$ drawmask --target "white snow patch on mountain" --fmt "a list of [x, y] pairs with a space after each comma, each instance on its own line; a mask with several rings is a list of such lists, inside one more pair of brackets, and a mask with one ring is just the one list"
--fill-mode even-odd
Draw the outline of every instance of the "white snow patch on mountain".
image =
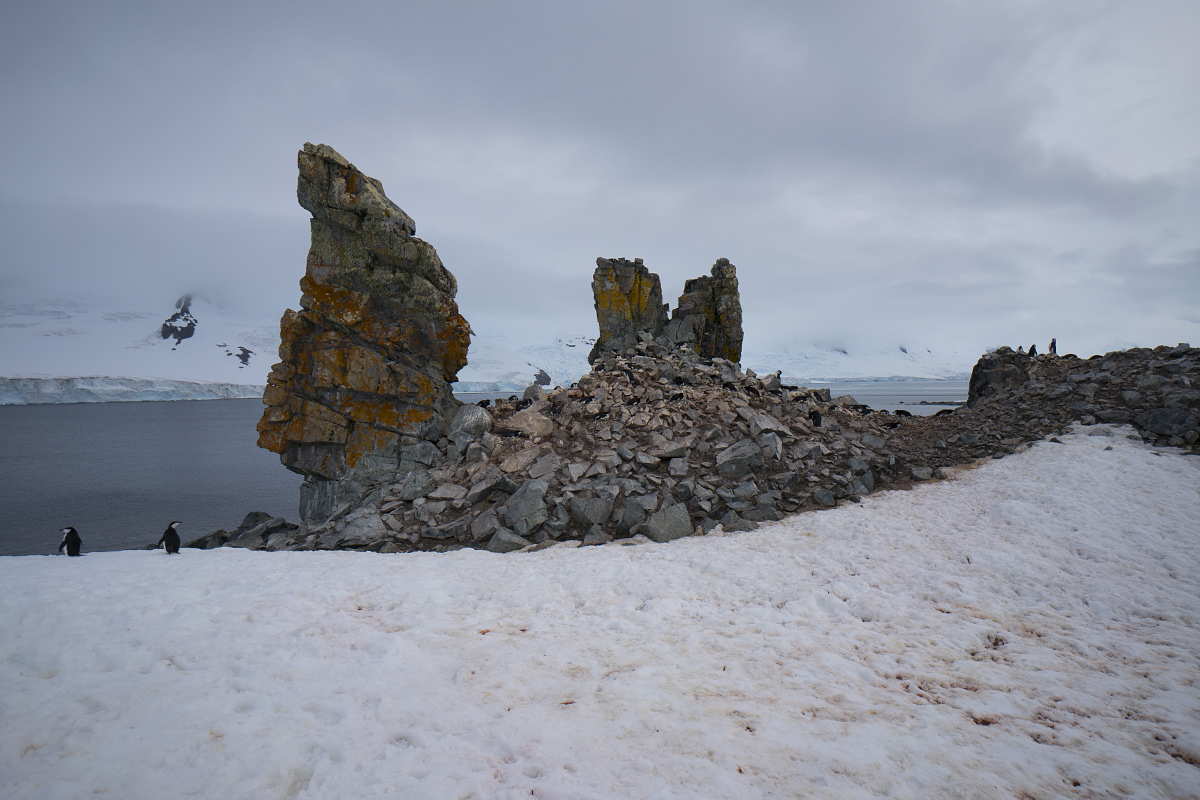
[[468, 353], [468, 365], [459, 372], [454, 392], [520, 392], [535, 382], [550, 386], [569, 386], [591, 369], [586, 358], [595, 340], [584, 337], [558, 337], [550, 344], [520, 346], [503, 337], [489, 336], [473, 337]]
[[503, 555], [477, 551], [400, 555], [343, 552], [145, 551], [86, 553], [84, 557], [0, 557], [0, 715], [0, 797], [78, 797], [441, 798], [853, 798], [1196, 797], [1200, 739], [1200, 500], [1198, 459], [1142, 444], [1132, 429], [1095, 426], [939, 482], [731, 535]]
[[[8, 380], [0, 391], [1, 403], [44, 402], [90, 402], [123, 399], [205, 399], [218, 396], [259, 396], [271, 366], [278, 360], [279, 324], [248, 324], [234, 319], [202, 297], [192, 297], [185, 313], [172, 299], [156, 310], [114, 308], [77, 302], [0, 305], [0, 379], [70, 379], [38, 383]], [[744, 354], [742, 364], [763, 375], [779, 370], [789, 382], [902, 378], [965, 378], [979, 355], [901, 347], [856, 351], [817, 345], [800, 345], [778, 352]], [[454, 392], [520, 392], [532, 383], [568, 387], [591, 369], [586, 358], [596, 338], [563, 334], [541, 345], [513, 341], [500, 334], [474, 337]], [[177, 312], [179, 317], [165, 328], [171, 336], [163, 338], [164, 323]]]
[[760, 374], [769, 374], [779, 370], [789, 383], [799, 383], [849, 380], [923, 379], [966, 379], [981, 354], [901, 345], [884, 348], [857, 348], [801, 344], [776, 352], [743, 353], [742, 364]]
[[561, 336], [546, 344], [536, 344], [521, 346], [518, 350], [550, 375], [556, 385], [569, 386], [591, 370], [591, 366], [586, 359], [595, 341], [595, 337], [577, 336]]
[[[127, 388], [142, 380], [142, 390], [155, 393], [174, 383], [174, 392], [187, 395], [187, 385], [220, 384], [262, 387], [272, 364], [278, 360], [279, 325], [249, 325], [230, 318], [221, 309], [196, 296], [189, 303], [189, 316], [195, 320], [194, 331], [188, 338], [162, 337], [164, 322], [178, 311], [173, 297], [158, 310], [124, 309], [80, 303], [37, 303], [0, 305], [0, 376], [7, 378], [84, 378], [94, 383], [96, 376], [127, 382]], [[89, 391], [82, 382], [66, 393]], [[203, 389], [202, 397], [217, 390]], [[76, 402], [67, 398], [56, 402]]]

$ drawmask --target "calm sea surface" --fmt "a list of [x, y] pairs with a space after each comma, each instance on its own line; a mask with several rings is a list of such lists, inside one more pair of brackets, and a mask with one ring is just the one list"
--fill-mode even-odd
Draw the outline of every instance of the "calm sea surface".
[[953, 408], [966, 401], [969, 380], [957, 380], [864, 381], [851, 381], [809, 384], [809, 388], [828, 387], [834, 397], [850, 394], [860, 403], [867, 405], [876, 410], [906, 410], [915, 415], [930, 415], [945, 408]]
[[79, 529], [85, 552], [137, 548], [156, 542], [169, 522], [181, 519], [180, 534], [185, 542], [219, 528], [234, 529], [249, 511], [260, 510], [298, 522], [299, 476], [282, 467], [277, 455], [257, 447], [255, 427], [264, 407], [260, 399], [162, 402], [130, 402], [0, 406], [0, 441], [4, 444], [0, 466], [0, 555], [54, 554], [62, 537], [57, 530], [68, 525]]
[[[54, 554], [61, 538], [57, 530], [70, 524], [81, 532], [85, 552], [137, 548], [156, 541], [170, 520], [183, 520], [180, 530], [185, 542], [219, 528], [234, 529], [249, 511], [259, 510], [297, 522], [300, 478], [282, 467], [276, 454], [257, 448], [255, 427], [263, 409], [261, 400], [212, 400], [204, 401], [97, 403], [0, 407], [0, 441], [4, 446], [0, 465], [0, 555]], [[875, 409], [905, 409], [915, 414], [931, 414], [966, 398], [967, 380], [953, 381], [864, 381], [812, 384], [810, 388], [829, 387], [834, 396], [849, 394]], [[461, 395], [466, 403], [485, 396]]]

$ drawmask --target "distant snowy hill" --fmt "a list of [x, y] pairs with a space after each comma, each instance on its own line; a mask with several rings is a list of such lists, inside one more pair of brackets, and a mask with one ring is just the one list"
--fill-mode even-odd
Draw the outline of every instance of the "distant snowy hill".
[[742, 364], [760, 374], [769, 374], [778, 370], [793, 383], [847, 380], [929, 379], [966, 379], [980, 354], [902, 346], [879, 349], [852, 350], [845, 348], [814, 345], [797, 345], [782, 352], [766, 353], [744, 353]]
[[[815, 345], [797, 345], [781, 352], [744, 353], [742, 365], [760, 374], [769, 374], [778, 370], [792, 383], [851, 380], [930, 379], [962, 379], [967, 377], [979, 354], [901, 346], [862, 351]], [[456, 392], [489, 392], [520, 391], [532, 383], [549, 378], [550, 384], [568, 386], [591, 369], [586, 359], [595, 337], [559, 337], [550, 344], [513, 346], [497, 338], [474, 339], [468, 354], [469, 365], [460, 372]]]
[[[0, 304], [0, 404], [260, 397], [268, 372], [278, 358], [279, 324], [247, 324], [234, 319], [222, 309], [199, 297], [186, 296], [166, 299], [160, 309], [125, 309], [80, 302], [58, 303]], [[802, 343], [778, 352], [746, 352], [742, 365], [764, 375], [778, 370], [791, 382], [904, 378], [931, 379], [965, 378], [979, 355], [902, 346], [861, 351]], [[595, 339], [587, 336], [561, 336], [544, 345], [513, 342], [497, 335], [474, 336], [466, 365], [459, 373], [455, 392], [520, 392], [532, 383], [567, 387], [591, 369], [586, 359]]]
[[492, 337], [474, 337], [468, 352], [468, 365], [459, 372], [455, 392], [520, 392], [533, 383], [539, 383], [546, 386], [568, 386], [591, 369], [586, 358], [595, 340], [587, 337], [558, 338], [550, 344], [515, 347], [505, 340]]
[[214, 397], [260, 397], [270, 366], [276, 361], [279, 341], [278, 325], [246, 325], [230, 319], [220, 308], [188, 295], [167, 300], [160, 310], [134, 309], [78, 303], [0, 304], [0, 404], [55, 402], [96, 402], [120, 399], [206, 399]]

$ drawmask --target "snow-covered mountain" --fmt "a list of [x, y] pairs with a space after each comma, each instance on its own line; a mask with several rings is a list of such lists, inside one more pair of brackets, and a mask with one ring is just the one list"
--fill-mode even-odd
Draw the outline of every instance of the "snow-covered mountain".
[[468, 353], [468, 365], [459, 372], [455, 392], [519, 392], [533, 383], [549, 386], [568, 386], [591, 369], [586, 359], [595, 339], [587, 337], [558, 337], [550, 344], [515, 346], [503, 338], [475, 336], [472, 340]]
[[853, 349], [847, 347], [800, 344], [778, 352], [752, 352], [743, 354], [742, 364], [760, 374], [772, 373], [778, 370], [793, 383], [852, 380], [926, 379], [966, 379], [980, 354], [959, 352], [951, 349], [934, 349], [898, 345], [889, 347]]
[[43, 402], [91, 402], [121, 399], [196, 399], [261, 396], [267, 373], [277, 358], [279, 326], [242, 324], [204, 299], [187, 295], [166, 301], [161, 309], [125, 308], [79, 302], [10, 304], [0, 306], [0, 404]]
[[[279, 324], [248, 324], [202, 298], [186, 295], [166, 300], [160, 309], [130, 309], [83, 302], [0, 304], [0, 404], [129, 400], [199, 399], [261, 396], [266, 376], [278, 356]], [[861, 350], [805, 344], [774, 352], [747, 352], [742, 365], [764, 375], [779, 370], [789, 382], [904, 378], [929, 379], [966, 378], [979, 354], [901, 346]], [[519, 392], [534, 382], [549, 386], [569, 386], [590, 369], [586, 358], [595, 340], [588, 336], [560, 336], [545, 344], [528, 344], [489, 334], [472, 338], [467, 365], [460, 371], [455, 392]]]

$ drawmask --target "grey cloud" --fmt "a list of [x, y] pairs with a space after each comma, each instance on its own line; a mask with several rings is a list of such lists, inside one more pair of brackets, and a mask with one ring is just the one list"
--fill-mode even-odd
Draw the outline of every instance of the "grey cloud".
[[[1127, 177], [1061, 142], [1053, 146], [1033, 135], [1038, 119], [1065, 101], [1045, 78], [1054, 69], [1091, 69], [1113, 59], [1089, 30], [1111, 24], [1108, 3], [706, 2], [570, 4], [554, 2], [200, 4], [48, 2], [15, 9], [0, 32], [0, 87], [11, 121], [0, 133], [11, 158], [0, 196], [31, 224], [6, 223], [22, 260], [54, 226], [39, 208], [70, 207], [89, 233], [139, 259], [90, 260], [142, 287], [158, 279], [153, 252], [170, 251], [176, 284], [204, 274], [216, 283], [238, 279], [211, 265], [239, 249], [261, 266], [243, 291], [270, 306], [295, 303], [306, 243], [304, 212], [295, 204], [295, 152], [305, 140], [327, 142], [383, 183], [460, 280], [460, 305], [477, 330], [490, 325], [539, 342], [547, 331], [588, 333], [594, 329], [589, 282], [595, 256], [644, 257], [673, 303], [686, 278], [705, 273], [718, 256], [738, 264], [751, 339], [767, 345], [839, 334], [960, 340], [967, 347], [1031, 338], [1044, 325], [1074, 326], [1098, 343], [1108, 328], [1187, 332], [1196, 324], [1178, 290], [1194, 286], [1193, 262], [1172, 255], [1195, 249], [1200, 197], [1196, 172]], [[74, 274], [84, 250], [59, 242], [52, 261], [61, 275]], [[15, 255], [0, 264], [6, 287], [30, 283]], [[1145, 249], [1141, 262], [1111, 256], [1135, 244]], [[1165, 303], [1176, 326], [1147, 323]], [[1079, 310], [1064, 310], [1061, 297], [1089, 299]], [[1180, 6], [1158, 2], [1153, 12], [1169, 16]], [[154, 242], [139, 252], [128, 239]], [[139, 223], [156, 229], [117, 233]]]

